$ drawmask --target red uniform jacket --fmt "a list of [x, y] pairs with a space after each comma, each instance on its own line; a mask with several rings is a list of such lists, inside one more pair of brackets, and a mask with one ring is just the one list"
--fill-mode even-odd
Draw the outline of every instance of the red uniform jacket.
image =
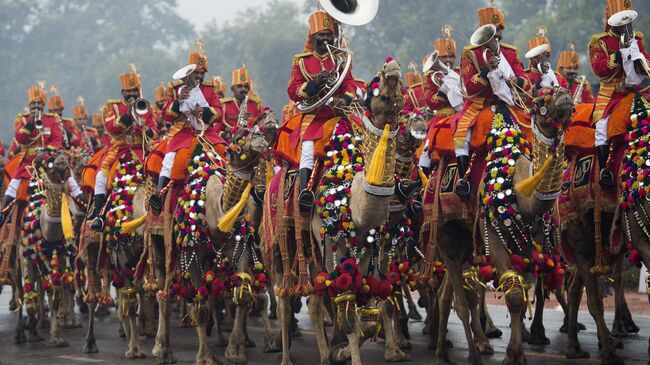
[[[427, 71], [424, 75], [424, 86], [426, 97], [426, 105], [432, 110], [438, 111], [436, 116], [439, 117], [443, 117], [452, 115], [456, 113], [455, 109], [450, 104], [448, 99], [444, 93], [440, 92], [438, 87], [437, 87], [432, 80], [433, 71]], [[434, 74], [440, 85], [442, 82], [442, 76], [440, 73]], [[456, 68], [454, 70], [458, 73], [460, 73], [460, 69]], [[434, 118], [439, 119], [441, 118]]]
[[425, 86], [419, 83], [406, 89], [406, 96], [403, 111], [406, 114], [410, 113], [416, 110], [428, 105], [427, 95], [425, 90]]
[[67, 118], [62, 118], [62, 125], [63, 129], [66, 134], [68, 142], [68, 147], [79, 148], [84, 148], [85, 146], [84, 138], [80, 130], [76, 126], [74, 121]]
[[[219, 132], [233, 127], [237, 125], [238, 117], [239, 119], [240, 109], [239, 102], [237, 102], [235, 98], [222, 98], [221, 103], [223, 108], [224, 114], [222, 121], [215, 126]], [[263, 110], [262, 106], [250, 98], [247, 103], [247, 111], [251, 116], [248, 122], [248, 127], [252, 127], [258, 116], [262, 114]]]
[[[295, 102], [300, 102], [309, 99], [317, 94], [317, 90], [314, 78], [322, 71], [332, 71], [333, 65], [330, 59], [327, 55], [320, 56], [315, 53], [306, 53], [295, 55], [288, 87], [288, 94], [290, 99]], [[322, 127], [325, 122], [337, 116], [334, 110], [330, 107], [325, 105], [309, 115], [305, 115], [305, 119], [312, 119], [302, 135], [298, 135], [291, 139], [313, 140], [317, 140], [323, 137]], [[352, 70], [350, 69], [335, 95], [341, 97], [345, 96], [354, 99], [357, 85], [352, 75]], [[299, 128], [297, 133], [301, 132]]]
[[123, 122], [131, 118], [128, 106], [122, 99], [112, 99], [107, 101], [103, 108], [104, 120], [105, 129], [111, 139], [108, 150], [103, 157], [100, 165], [102, 170], [108, 171], [116, 161], [130, 153], [134, 153], [142, 162], [143, 157], [143, 134], [149, 130], [153, 131], [154, 136], [157, 131], [156, 125], [151, 112], [139, 116], [142, 124], [136, 122], [126, 123]]
[[[499, 99], [493, 92], [487, 77], [487, 65], [484, 61], [483, 54], [485, 47], [468, 46], [463, 49], [461, 57], [461, 77], [466, 88], [468, 99], [466, 99], [461, 112], [457, 114], [452, 122], [452, 131], [454, 131], [455, 146], [457, 147], [463, 144], [466, 136], [467, 131], [474, 123], [479, 114], [483, 109], [495, 104]], [[501, 43], [501, 52], [506, 61], [508, 62], [518, 80], [518, 85], [526, 91], [530, 91], [530, 82], [525, 74], [523, 66], [519, 59], [516, 47]], [[512, 109], [520, 109], [516, 107], [508, 107], [512, 112], [513, 117], [515, 117], [520, 124], [522, 122]]]
[[[593, 94], [591, 86], [588, 80], [585, 80], [585, 84], [584, 84], [582, 92], [575, 102], [578, 104], [585, 103], [589, 104], [595, 102], [595, 98]], [[573, 82], [569, 86], [570, 95], [574, 96], [580, 86], [578, 82]]]
[[[593, 36], [589, 45], [589, 51], [592, 69], [595, 75], [600, 79], [601, 83], [592, 120], [594, 123], [606, 116], [608, 116], [618, 104], [629, 92], [620, 85], [625, 82], [625, 72], [622, 63], [620, 51], [620, 37], [610, 30], [609, 32], [601, 33]], [[646, 59], [650, 62], [650, 58], [643, 47], [645, 47], [643, 34], [639, 32], [635, 32], [640, 51], [645, 55]]]
[[[532, 67], [527, 69], [526, 68], [525, 72], [531, 84], [531, 87], [536, 87], [537, 83], [541, 81], [541, 76], [542, 76], [540, 72], [537, 68]], [[563, 76], [559, 73], [554, 71], [560, 87], [567, 88], [567, 83]]]
[[[166, 152], [174, 152], [181, 148], [187, 148], [191, 146], [192, 139], [195, 135], [194, 128], [184, 114], [178, 111], [178, 103], [176, 103], [180, 87], [184, 85], [183, 81], [178, 80], [168, 84], [165, 94], [165, 103], [162, 110], [162, 119], [171, 126], [167, 132], [168, 142]], [[220, 136], [217, 128], [218, 122], [223, 118], [223, 110], [218, 96], [219, 88], [212, 80], [206, 80], [199, 86], [209, 106], [209, 116], [207, 115], [203, 118], [206, 128], [204, 135], [208, 141], [214, 145], [219, 144], [225, 144], [225, 142]]]
[[30, 115], [27, 113], [17, 115], [14, 125], [15, 137], [17, 143], [20, 147], [20, 153], [13, 157], [15, 159], [20, 159], [19, 165], [11, 174], [11, 178], [23, 179], [24, 178], [29, 178], [29, 174], [26, 169], [26, 166], [31, 165], [34, 159], [37, 155], [37, 148], [42, 147], [55, 150], [59, 150], [63, 148], [63, 142], [60, 124], [60, 118], [57, 114], [51, 113], [43, 113], [41, 119], [43, 123], [43, 128], [39, 129], [35, 128], [34, 123], [30, 121]]

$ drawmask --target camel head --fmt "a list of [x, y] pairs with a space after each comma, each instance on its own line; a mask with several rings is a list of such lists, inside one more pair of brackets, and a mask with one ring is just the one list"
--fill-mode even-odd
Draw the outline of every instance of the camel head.
[[401, 69], [397, 61], [389, 57], [386, 61], [378, 75], [371, 81], [366, 104], [370, 113], [372, 124], [379, 128], [383, 129], [386, 124], [391, 124], [396, 125], [398, 121], [398, 116], [404, 105], [404, 97], [402, 91], [403, 88], [401, 74]]
[[567, 89], [560, 87], [553, 88], [544, 88], [540, 90], [538, 95], [533, 101], [533, 106], [530, 114], [534, 116], [534, 121], [539, 129], [545, 136], [550, 138], [555, 137], [560, 134], [569, 125], [574, 108], [572, 97]]
[[398, 154], [404, 156], [411, 156], [420, 147], [426, 137], [428, 127], [424, 115], [418, 112], [402, 116], [400, 123], [401, 127], [397, 137], [397, 142], [396, 146]]
[[262, 133], [263, 133], [267, 143], [269, 146], [273, 146], [279, 130], [279, 124], [277, 119], [273, 111], [265, 108], [262, 114], [258, 117], [256, 121], [256, 125]]
[[238, 128], [234, 130], [231, 147], [229, 153], [229, 165], [233, 166], [235, 169], [248, 171], [252, 172], [253, 168], [257, 163], [262, 153], [266, 152], [268, 150], [269, 146], [264, 134], [259, 128], [256, 127], [251, 129], [247, 128]]
[[55, 184], [63, 184], [69, 176], [70, 172], [70, 165], [66, 153], [62, 151], [54, 152], [49, 151], [38, 154], [34, 162], [35, 166], [45, 174], [50, 183]]

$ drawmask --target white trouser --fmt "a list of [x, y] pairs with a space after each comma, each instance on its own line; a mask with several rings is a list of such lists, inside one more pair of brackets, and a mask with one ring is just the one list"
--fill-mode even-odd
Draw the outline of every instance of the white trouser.
[[596, 147], [600, 146], [607, 145], [608, 136], [607, 129], [608, 131], [608, 126], [609, 116], [600, 120], [596, 123], [595, 134], [595, 143]]
[[423, 150], [419, 159], [418, 166], [424, 168], [429, 169], [431, 166], [432, 161], [430, 157], [429, 150], [429, 143], [428, 139], [425, 143]]
[[464, 143], [462, 147], [456, 147], [455, 149], [455, 153], [457, 157], [460, 156], [469, 156], [470, 154], [470, 143], [472, 134], [472, 130], [468, 128], [466, 137]]
[[314, 141], [303, 141], [301, 145], [301, 155], [299, 167], [301, 169], [306, 168], [312, 170], [314, 166]]
[[19, 188], [22, 181], [22, 179], [18, 179], [15, 178], [11, 179], [5, 193], [6, 196], [9, 196], [13, 198], [16, 198], [17, 192]]
[[67, 180], [67, 185], [69, 193], [70, 191], [71, 196], [76, 197], [83, 193], [82, 192], [77, 182], [73, 176], [69, 176]]
[[162, 162], [162, 167], [159, 175], [162, 177], [170, 178], [171, 176], [172, 167], [175, 159], [176, 153], [177, 152], [169, 152], [167, 153], [166, 153], [164, 158]]
[[95, 196], [96, 195], [105, 195], [107, 192], [107, 177], [105, 173], [101, 170], [96, 174], [95, 188], [94, 191]]

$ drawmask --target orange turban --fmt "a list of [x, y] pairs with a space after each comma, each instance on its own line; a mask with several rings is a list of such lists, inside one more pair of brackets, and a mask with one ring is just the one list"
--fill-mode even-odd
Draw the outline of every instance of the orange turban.
[[72, 109], [73, 118], [76, 119], [87, 119], [88, 117], [88, 113], [87, 109], [85, 105], [75, 105]]
[[560, 52], [560, 53], [557, 65], [558, 71], [562, 67], [578, 67], [580, 62], [579, 54], [575, 51], [575, 47], [573, 44], [569, 44], [569, 50]]
[[315, 34], [325, 30], [329, 30], [335, 33], [335, 21], [326, 11], [318, 10], [310, 15], [309, 20], [309, 37]]
[[434, 50], [438, 51], [440, 57], [451, 56], [456, 57], [456, 44], [454, 40], [449, 38], [437, 38], [434, 43]]
[[244, 64], [241, 68], [233, 70], [232, 75], [232, 85], [245, 84], [249, 85], [250, 87], [251, 82], [249, 74], [245, 65]]
[[482, 26], [488, 24], [493, 24], [496, 26], [502, 26], [505, 30], [505, 16], [501, 10], [492, 6], [482, 8], [478, 10], [479, 26]]
[[551, 43], [548, 37], [546, 36], [548, 32], [546, 28], [542, 26], [539, 26], [537, 32], [536, 37], [532, 38], [528, 43], [528, 51], [532, 50], [534, 48], [543, 44], [547, 44], [549, 46], [548, 49], [549, 54], [551, 51]]
[[57, 110], [61, 110], [65, 108], [65, 106], [63, 98], [59, 95], [53, 95], [49, 98], [48, 103], [48, 110], [50, 111]]
[[155, 98], [155, 102], [161, 102], [165, 100], [165, 91], [163, 86], [158, 86], [160, 87], [155, 88], [154, 92]]
[[44, 104], [46, 100], [46, 96], [44, 91], [41, 87], [37, 86], [33, 86], [28, 89], [28, 101], [30, 102], [39, 98]]
[[123, 90], [127, 90], [138, 89], [141, 87], [140, 82], [139, 75], [136, 73], [130, 72], [132, 73], [123, 73], [119, 75], [121, 88]]
[[193, 51], [189, 53], [188, 60], [188, 64], [193, 64], [197, 65], [196, 70], [201, 71], [208, 71], [208, 57], [205, 55], [196, 51]]
[[93, 127], [102, 127], [104, 123], [103, 122], [103, 114], [99, 113], [93, 113], [92, 118], [92, 123]]
[[409, 70], [404, 76], [406, 87], [410, 88], [419, 84], [422, 84], [423, 80], [421, 75], [420, 74], [417, 70], [417, 65], [415, 62], [411, 62], [408, 66]]
[[613, 15], [619, 12], [626, 10], [632, 10], [632, 0], [607, 0], [606, 3], [605, 20], [609, 19]]

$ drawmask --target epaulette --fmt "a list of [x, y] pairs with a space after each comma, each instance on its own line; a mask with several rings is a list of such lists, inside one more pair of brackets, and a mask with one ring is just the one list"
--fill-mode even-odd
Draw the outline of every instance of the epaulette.
[[51, 112], [43, 112], [42, 115], [45, 116], [49, 116], [54, 117], [59, 115]]
[[183, 80], [173, 80], [175, 81], [170, 81], [167, 86], [167, 89], [173, 89], [183, 84]]
[[260, 97], [256, 95], [249, 95], [249, 100], [254, 102], [255, 103], [259, 106], [263, 106], [262, 103], [262, 101]]
[[209, 86], [214, 86], [214, 80], [212, 79], [207, 79], [209, 80], [205, 80], [200, 84], [204, 85]]
[[470, 45], [466, 45], [462, 50], [462, 54], [466, 54], [470, 51], [479, 47], [481, 46]]
[[232, 101], [232, 97], [224, 97], [226, 98], [221, 98], [219, 99], [220, 103], [224, 104], [230, 101]]
[[603, 32], [601, 33], [600, 33], [592, 35], [590, 42], [590, 45], [601, 40], [602, 39], [610, 35], [609, 34], [608, 32]]
[[122, 103], [122, 99], [108, 99], [106, 103], [107, 104], [117, 104]]
[[30, 115], [30, 113], [19, 113], [18, 115], [17, 113], [16, 119], [21, 118], [21, 117], [24, 118]]
[[310, 52], [305, 52], [303, 53], [302, 53], [294, 55], [293, 60], [293, 61], [294, 66], [298, 61], [299, 59], [312, 55], [312, 53]]
[[70, 122], [74, 122], [75, 121], [71, 118], [61, 118], [62, 120]]

